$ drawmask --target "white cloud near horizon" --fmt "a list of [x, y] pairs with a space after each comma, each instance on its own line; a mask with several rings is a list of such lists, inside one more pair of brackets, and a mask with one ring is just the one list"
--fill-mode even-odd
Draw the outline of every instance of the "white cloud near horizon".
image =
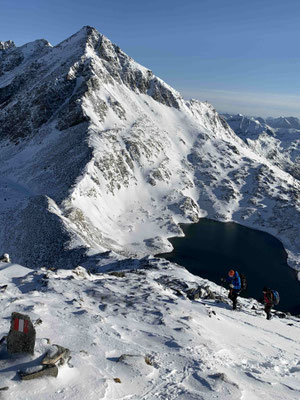
[[243, 92], [220, 90], [212, 90], [206, 89], [197, 91], [188, 89], [180, 91], [186, 99], [194, 98], [203, 101], [207, 101], [213, 105], [219, 112], [239, 113], [254, 116], [268, 117], [269, 116], [275, 117], [284, 116], [292, 116], [300, 118], [300, 96], [295, 95], [266, 93]]

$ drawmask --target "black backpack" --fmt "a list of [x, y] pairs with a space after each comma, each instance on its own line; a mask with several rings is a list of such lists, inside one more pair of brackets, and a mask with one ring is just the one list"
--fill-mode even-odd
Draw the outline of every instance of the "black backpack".
[[241, 282], [241, 288], [242, 290], [246, 290], [247, 286], [247, 281], [245, 275], [243, 273], [239, 273]]

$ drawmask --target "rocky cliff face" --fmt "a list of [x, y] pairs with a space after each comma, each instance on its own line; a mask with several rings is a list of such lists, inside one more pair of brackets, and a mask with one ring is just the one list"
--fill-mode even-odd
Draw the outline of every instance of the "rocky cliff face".
[[[84, 27], [81, 31], [54, 47], [43, 39], [18, 48], [3, 45], [0, 51], [0, 152], [2, 162], [0, 166], [0, 222], [4, 228], [0, 234], [0, 247], [22, 264], [28, 263], [28, 249], [39, 254], [37, 264], [68, 266], [78, 263], [86, 253], [104, 252], [108, 249], [124, 254], [139, 254], [156, 253], [170, 249], [167, 237], [181, 234], [179, 222], [194, 222], [203, 216], [221, 220], [232, 220], [270, 232], [282, 239], [289, 253], [291, 264], [295, 265], [300, 256], [297, 237], [299, 233], [299, 196], [300, 186], [297, 176], [242, 137], [237, 136], [209, 104], [196, 101], [185, 101], [180, 94], [159, 79], [149, 70], [138, 64], [104, 36], [91, 27]], [[265, 134], [273, 138], [271, 130]]]

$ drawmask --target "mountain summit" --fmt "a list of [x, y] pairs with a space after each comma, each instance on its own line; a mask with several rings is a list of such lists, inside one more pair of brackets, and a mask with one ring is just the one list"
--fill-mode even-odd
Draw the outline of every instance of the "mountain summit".
[[0, 235], [0, 248], [9, 253], [15, 261], [32, 266], [53, 265], [68, 267], [78, 264], [86, 254], [102, 253], [110, 249], [124, 255], [157, 253], [171, 249], [167, 237], [183, 234], [178, 223], [196, 221], [203, 216], [224, 221], [232, 220], [270, 232], [282, 240], [289, 253], [289, 263], [294, 267], [300, 258], [299, 237], [300, 181], [237, 136], [221, 116], [206, 102], [184, 100], [179, 93], [127, 55], [116, 45], [92, 27], [85, 27], [53, 48], [44, 38], [20, 47], [3, 45], [0, 54], [0, 187], [0, 220], [2, 228]]

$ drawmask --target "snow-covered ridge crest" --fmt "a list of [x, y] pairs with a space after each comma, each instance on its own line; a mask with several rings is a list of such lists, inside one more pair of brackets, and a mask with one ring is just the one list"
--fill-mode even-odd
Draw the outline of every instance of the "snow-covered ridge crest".
[[[46, 43], [38, 47], [26, 58], [8, 68], [6, 62], [8, 55], [0, 59], [0, 99], [1, 177], [0, 221], [5, 228], [0, 234], [0, 247], [21, 262], [26, 263], [24, 248], [44, 249], [36, 265], [56, 263], [65, 267], [65, 257], [55, 257], [56, 253], [70, 255], [75, 248], [74, 264], [81, 259], [85, 251], [100, 252], [111, 249], [124, 254], [139, 254], [156, 253], [172, 248], [166, 238], [182, 234], [178, 223], [193, 222], [204, 216], [224, 221], [232, 220], [270, 232], [282, 240], [289, 253], [289, 262], [295, 266], [300, 256], [298, 240], [299, 228], [299, 181], [288, 171], [238, 137], [211, 105], [194, 100], [185, 101], [179, 93], [136, 62], [94, 28], [86, 27], [53, 48]], [[48, 222], [52, 228], [49, 234], [45, 234]], [[41, 222], [35, 215], [43, 216]]]

